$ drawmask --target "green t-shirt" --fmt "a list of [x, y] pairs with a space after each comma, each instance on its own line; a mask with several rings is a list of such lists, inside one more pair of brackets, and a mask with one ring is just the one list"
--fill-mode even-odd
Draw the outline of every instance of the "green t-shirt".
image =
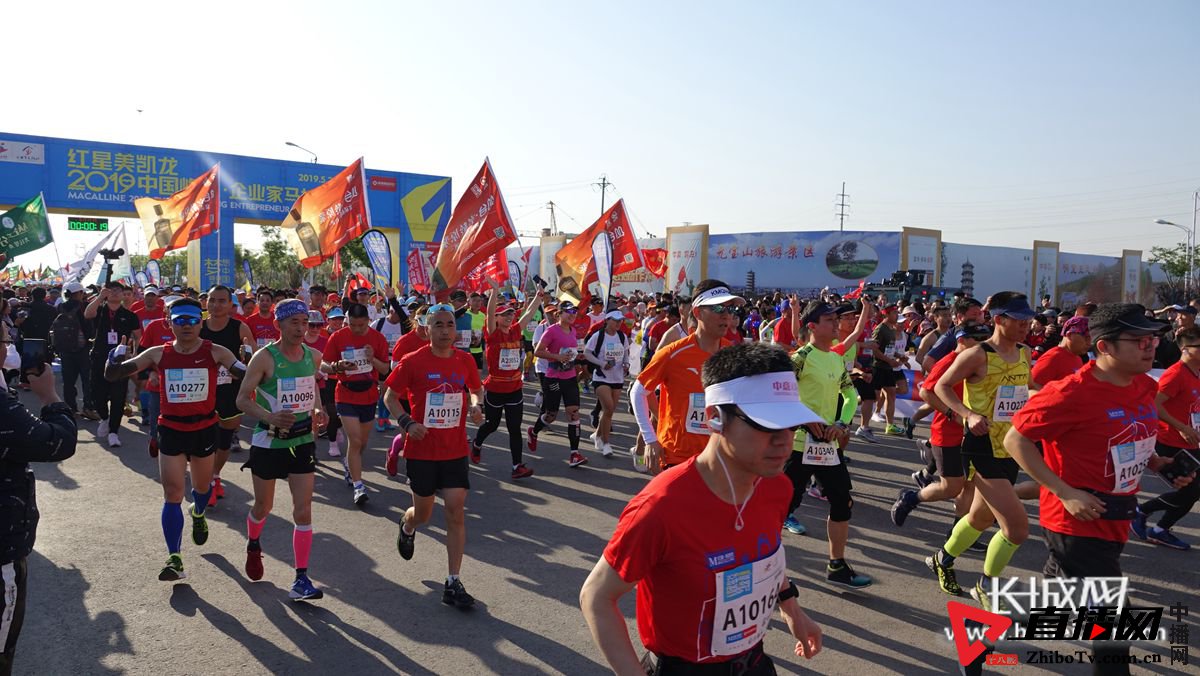
[[[274, 360], [273, 375], [261, 382], [256, 390], [256, 400], [264, 408], [270, 411], [293, 410], [298, 422], [308, 419], [319, 401], [319, 392], [316, 381], [317, 362], [311, 349], [305, 346], [303, 357], [298, 361], [291, 361], [285, 358], [276, 343], [270, 343], [265, 348]], [[269, 435], [267, 425], [261, 420], [253, 431], [252, 445], [262, 448], [290, 449], [303, 444], [315, 442], [312, 432], [284, 440]]]
[[[858, 396], [846, 368], [843, 356], [833, 352], [820, 350], [810, 343], [796, 350], [791, 356], [801, 401], [828, 424], [837, 421], [848, 424], [852, 421], [858, 405]], [[803, 428], [796, 433], [796, 442], [802, 450], [806, 433]], [[845, 399], [838, 417], [838, 395]]]
[[[468, 311], [471, 321], [471, 329], [482, 335], [486, 326], [486, 312], [476, 312]], [[481, 353], [483, 350], [482, 340], [479, 345], [470, 348], [470, 352], [475, 353]]]

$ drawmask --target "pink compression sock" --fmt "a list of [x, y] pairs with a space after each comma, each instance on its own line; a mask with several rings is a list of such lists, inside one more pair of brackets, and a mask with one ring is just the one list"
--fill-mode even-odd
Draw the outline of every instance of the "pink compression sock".
[[248, 538], [252, 540], [258, 540], [265, 525], [265, 518], [260, 521], [255, 521], [252, 514], [248, 514], [246, 522]]
[[308, 561], [312, 545], [313, 533], [311, 525], [298, 525], [294, 527], [293, 541], [293, 545], [295, 560], [295, 567], [298, 569], [308, 569]]

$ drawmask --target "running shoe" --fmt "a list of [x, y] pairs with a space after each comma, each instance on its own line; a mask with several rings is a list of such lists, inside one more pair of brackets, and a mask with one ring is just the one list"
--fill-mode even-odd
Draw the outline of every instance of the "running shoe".
[[534, 475], [534, 471], [523, 463], [522, 463], [512, 470], [511, 478], [515, 480], [530, 477]]
[[837, 568], [833, 568], [831, 565], [827, 564], [827, 580], [829, 581], [849, 588], [856, 589], [864, 588], [871, 585], [873, 581], [869, 576], [855, 573], [849, 564], [844, 563]]
[[536, 452], [538, 440], [533, 426], [529, 426], [527, 429], [527, 447], [529, 451]]
[[891, 436], [900, 436], [904, 434], [904, 429], [898, 425], [892, 424], [886, 424], [884, 434]]
[[1130, 527], [1134, 534], [1141, 540], [1145, 541], [1147, 538], [1147, 523], [1148, 515], [1142, 512], [1139, 506], [1136, 511], [1135, 517], [1131, 520]]
[[369, 500], [365, 486], [362, 486], [354, 488], [353, 499], [353, 503], [358, 506], [361, 506]]
[[[983, 588], [983, 576], [977, 582], [975, 586], [971, 588], [970, 595], [985, 611], [993, 612], [992, 603], [992, 599], [989, 593]], [[1003, 610], [1003, 603], [1001, 607]]]
[[899, 494], [890, 511], [891, 519], [895, 526], [902, 527], [907, 517], [920, 503], [917, 492], [910, 489], [903, 489]]
[[569, 457], [568, 463], [570, 467], [577, 467], [587, 463], [588, 461], [586, 457], [578, 451], [572, 451]]
[[218, 499], [223, 499], [225, 496], [225, 490], [221, 481], [220, 477], [215, 477], [214, 480], [215, 488], [214, 493]]
[[118, 434], [110, 432], [107, 436], [108, 445], [114, 448], [123, 446]]
[[214, 479], [214, 483], [210, 485], [209, 497], [207, 503], [207, 507], [215, 507], [219, 498], [215, 484], [216, 479]]
[[323, 598], [323, 592], [316, 588], [305, 574], [298, 574], [289, 592], [289, 598], [295, 601], [315, 600]]
[[209, 530], [205, 514], [197, 514], [194, 505], [190, 510], [190, 514], [192, 522], [192, 538], [194, 543], [198, 546], [206, 544], [209, 534]]
[[178, 554], [171, 554], [168, 558], [166, 564], [157, 577], [161, 581], [177, 581], [187, 578], [183, 565], [181, 556]]
[[789, 515], [786, 519], [783, 525], [784, 529], [794, 534], [803, 535], [806, 533], [806, 527], [793, 516]]
[[881, 411], [875, 411], [871, 417], [872, 422], [886, 423], [886, 419]]
[[442, 601], [445, 604], [454, 606], [460, 609], [465, 609], [470, 608], [475, 605], [475, 600], [465, 589], [460, 580], [457, 579], [452, 582], [447, 580], [443, 594]]
[[922, 469], [915, 472], [911, 473], [911, 477], [920, 490], [932, 483], [932, 478], [927, 475], [924, 469]]
[[869, 443], [880, 443], [870, 428], [861, 425], [854, 431], [854, 436]]
[[247, 554], [245, 566], [245, 571], [249, 579], [253, 581], [257, 581], [261, 580], [264, 574], [264, 570], [262, 553], [260, 545], [249, 543], [247, 546]]
[[533, 403], [535, 409], [540, 410], [543, 404], [544, 400], [543, 393], [539, 391], [535, 395]]
[[1156, 526], [1148, 529], [1146, 539], [1151, 542], [1174, 549], [1182, 551], [1186, 551], [1190, 549], [1190, 544], [1170, 532], [1170, 530]]
[[954, 596], [962, 596], [962, 589], [957, 582], [953, 563], [945, 565], [938, 560], [940, 556], [936, 553], [925, 558], [926, 565], [931, 571], [937, 575], [939, 586], [944, 593]]
[[99, 415], [95, 410], [89, 408], [83, 410], [80, 415], [85, 419], [91, 421], [98, 421], [101, 419]]
[[390, 451], [387, 456], [385, 467], [388, 476], [396, 476], [398, 472], [398, 467], [399, 453], [392, 454]]
[[611, 458], [616, 453], [610, 443], [602, 443], [601, 454], [607, 458]]
[[470, 442], [470, 459], [473, 464], [479, 464], [481, 461], [481, 455], [482, 447], [474, 442]]
[[159, 449], [158, 445], [157, 440], [153, 438], [149, 440], [148, 449], [149, 454], [151, 458], [157, 458], [159, 453]]
[[824, 495], [822, 487], [815, 483], [811, 483], [807, 490], [807, 494], [811, 497], [825, 501], [829, 499]]
[[336, 458], [341, 456], [339, 445], [337, 441], [331, 441], [328, 450], [328, 455], [332, 458]]
[[909, 439], [914, 439], [914, 432], [916, 424], [911, 417], [904, 417], [902, 420], [904, 431], [904, 436]]
[[638, 452], [638, 450], [636, 446], [630, 448], [631, 459], [635, 470], [640, 473], [648, 473], [649, 470], [646, 459], [644, 454]]
[[398, 551], [402, 558], [406, 560], [412, 560], [415, 549], [415, 531], [411, 534], [406, 533], [403, 527], [403, 520], [402, 518], [398, 527], [399, 532], [397, 540], [397, 545]]
[[929, 441], [924, 439], [914, 439], [914, 443], [920, 455], [921, 462], [927, 465], [933, 459], [932, 452], [932, 447]]
[[97, 429], [96, 436], [98, 438], [104, 438], [109, 434], [110, 430], [109, 424], [107, 419], [104, 419], [99, 422]]
[[378, 419], [375, 425], [375, 430], [378, 432], [385, 432], [397, 430], [397, 426], [392, 423], [388, 418]]
[[602, 452], [602, 443], [599, 437], [598, 430], [594, 430], [589, 436], [589, 440], [590, 439], [596, 452]]

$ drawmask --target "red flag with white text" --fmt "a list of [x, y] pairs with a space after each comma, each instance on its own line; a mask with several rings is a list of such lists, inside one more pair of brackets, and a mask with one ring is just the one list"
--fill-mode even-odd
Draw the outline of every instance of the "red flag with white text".
[[142, 222], [151, 259], [160, 259], [169, 251], [184, 248], [189, 242], [217, 231], [220, 220], [220, 187], [218, 163], [179, 191], [162, 200], [146, 197], [134, 200], [134, 205]]
[[455, 206], [439, 248], [431, 279], [432, 291], [442, 292], [455, 287], [467, 275], [486, 262], [488, 258], [504, 249], [517, 240], [516, 231], [489, 161], [485, 159], [484, 164]]

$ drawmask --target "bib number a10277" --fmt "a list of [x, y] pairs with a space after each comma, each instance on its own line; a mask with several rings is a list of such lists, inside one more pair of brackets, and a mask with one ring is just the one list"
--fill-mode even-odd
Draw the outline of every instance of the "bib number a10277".
[[203, 402], [207, 400], [209, 384], [209, 370], [205, 368], [193, 368], [175, 369], [166, 369], [164, 385], [168, 403], [177, 403], [181, 404]]

